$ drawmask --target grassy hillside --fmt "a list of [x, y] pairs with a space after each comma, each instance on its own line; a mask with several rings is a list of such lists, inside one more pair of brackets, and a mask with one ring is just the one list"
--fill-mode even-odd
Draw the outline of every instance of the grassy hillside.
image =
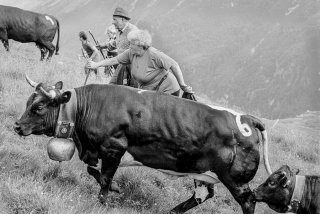
[[[191, 196], [193, 183], [190, 179], [185, 178], [173, 179], [152, 169], [142, 167], [122, 168], [117, 171], [115, 178], [124, 192], [120, 194], [110, 193], [107, 206], [102, 206], [97, 199], [99, 187], [92, 177], [87, 174], [85, 166], [75, 154], [71, 161], [60, 164], [49, 159], [46, 152], [46, 144], [50, 138], [42, 136], [30, 136], [23, 138], [14, 133], [12, 126], [24, 111], [26, 102], [33, 90], [26, 82], [24, 78], [24, 72], [36, 81], [53, 84], [59, 80], [63, 80], [66, 89], [81, 86], [84, 80], [83, 62], [64, 56], [54, 56], [51, 63], [42, 63], [38, 61], [39, 57], [38, 51], [34, 45], [21, 45], [17, 43], [13, 43], [12, 53], [8, 54], [0, 51], [0, 191], [0, 213], [63, 213], [70, 214], [87, 213], [98, 214], [107, 213], [118, 214], [163, 213]], [[300, 117], [277, 121], [264, 120], [267, 126], [269, 135], [269, 158], [273, 169], [277, 169], [280, 165], [285, 164], [301, 169], [301, 174], [320, 174], [320, 152], [318, 126], [319, 128], [319, 114], [315, 114], [310, 113]], [[224, 213], [233, 214], [240, 213], [240, 208], [224, 186], [220, 184], [215, 187], [216, 196], [197, 208], [188, 212], [195, 214]], [[255, 187], [267, 177], [262, 163], [257, 174], [250, 186]], [[262, 204], [258, 204], [256, 209], [258, 214], [270, 214], [275, 213]], [[90, 76], [89, 83], [103, 83]], [[199, 99], [207, 103], [205, 96]]]

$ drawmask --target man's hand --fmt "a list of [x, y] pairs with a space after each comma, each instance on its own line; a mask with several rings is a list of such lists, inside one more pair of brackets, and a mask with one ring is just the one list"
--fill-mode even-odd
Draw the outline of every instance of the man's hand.
[[192, 94], [194, 94], [193, 90], [192, 92], [192, 87], [187, 85], [180, 86], [180, 88], [185, 92]]
[[99, 63], [93, 62], [91, 59], [87, 61], [87, 67], [90, 69], [95, 69], [99, 67], [98, 64]]
[[96, 47], [98, 50], [105, 49], [109, 50], [107, 49], [109, 49], [106, 43], [101, 43], [103, 44], [97, 44]]
[[100, 44], [97, 44], [96, 47], [98, 50], [101, 50], [102, 48]]

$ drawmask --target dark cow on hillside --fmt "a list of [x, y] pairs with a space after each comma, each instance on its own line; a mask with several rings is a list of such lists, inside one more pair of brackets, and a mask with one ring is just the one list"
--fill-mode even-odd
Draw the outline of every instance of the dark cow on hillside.
[[[59, 50], [59, 41], [60, 29], [58, 20], [54, 17], [50, 15], [37, 13], [20, 9], [15, 7], [6, 6], [0, 5], [0, 39], [3, 43], [6, 50], [9, 51], [9, 39], [24, 43], [35, 42], [39, 48], [41, 52], [41, 56], [40, 60], [44, 59], [48, 51], [49, 51], [47, 59], [49, 61], [56, 49], [56, 56]], [[57, 30], [58, 34], [56, 47], [52, 44]]]
[[[264, 124], [255, 117], [215, 108], [196, 102], [161, 93], [114, 85], [88, 85], [70, 90], [62, 91], [62, 81], [51, 86], [41, 83], [36, 83], [27, 78], [28, 82], [35, 88], [35, 92], [28, 98], [26, 111], [16, 123], [14, 129], [19, 135], [26, 136], [32, 134], [54, 136], [59, 114], [66, 114], [63, 109], [71, 109], [70, 115], [74, 114], [74, 130], [72, 136], [81, 160], [88, 164], [88, 171], [99, 183], [101, 187], [99, 198], [103, 204], [106, 200], [111, 181], [118, 167], [125, 152], [131, 155], [133, 163], [153, 168], [165, 173], [178, 176], [188, 176], [195, 180], [195, 191], [192, 197], [174, 208], [172, 213], [183, 213], [214, 196], [213, 187], [215, 183], [222, 182], [229, 190], [239, 204], [245, 214], [253, 214], [255, 209], [255, 201], [248, 182], [252, 180], [258, 169], [260, 157], [259, 150], [260, 138], [263, 142], [264, 160], [266, 169], [271, 174], [267, 154], [267, 136]], [[101, 171], [95, 169], [100, 159], [102, 163]]]
[[259, 202], [263, 202], [267, 203], [270, 208], [280, 213], [285, 213], [287, 212], [301, 214], [320, 214], [320, 176], [299, 176], [297, 172], [293, 172], [287, 165], [283, 165], [281, 168], [276, 171], [262, 184], [254, 190], [255, 199]]

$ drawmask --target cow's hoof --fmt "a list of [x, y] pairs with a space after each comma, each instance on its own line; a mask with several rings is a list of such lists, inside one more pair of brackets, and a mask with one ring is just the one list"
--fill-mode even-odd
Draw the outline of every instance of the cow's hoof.
[[121, 190], [119, 186], [116, 182], [112, 182], [110, 186], [109, 190], [117, 193], [121, 193]]
[[107, 204], [107, 200], [105, 196], [104, 195], [100, 193], [98, 197], [99, 200], [101, 204], [106, 205]]

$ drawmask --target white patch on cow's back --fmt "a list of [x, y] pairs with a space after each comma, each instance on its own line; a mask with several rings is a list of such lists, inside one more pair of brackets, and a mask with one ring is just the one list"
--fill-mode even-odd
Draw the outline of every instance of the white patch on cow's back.
[[139, 89], [137, 93], [140, 94], [143, 92], [146, 92], [148, 90]]
[[50, 17], [46, 15], [46, 17], [45, 15], [46, 20], [50, 21], [53, 26], [54, 24], [54, 22], [51, 17]]
[[252, 131], [249, 125], [245, 123], [242, 124], [241, 121], [241, 116], [244, 115], [231, 109], [226, 108], [218, 106], [211, 105], [207, 105], [210, 107], [217, 110], [222, 110], [227, 111], [234, 115], [235, 115], [236, 119], [236, 123], [240, 132], [245, 136], [248, 137], [252, 135]]
[[222, 110], [227, 111], [233, 114], [234, 115], [244, 115], [231, 109], [219, 106], [209, 105], [208, 106], [210, 107], [217, 110], [224, 111]]

